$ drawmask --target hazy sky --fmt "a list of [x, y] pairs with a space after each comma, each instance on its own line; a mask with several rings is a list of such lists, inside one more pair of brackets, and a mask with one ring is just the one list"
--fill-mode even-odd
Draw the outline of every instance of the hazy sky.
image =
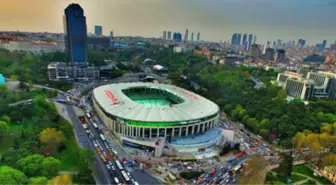
[[320, 42], [324, 39], [328, 40], [328, 44], [333, 43], [336, 39], [336, 0], [0, 0], [1, 4], [0, 9], [0, 30], [44, 31], [53, 32], [63, 32], [63, 27], [62, 16], [67, 5], [74, 2], [78, 3], [84, 8], [84, 12], [87, 19], [88, 32], [93, 32], [94, 25], [102, 25], [104, 34], [108, 34], [111, 29], [116, 36], [129, 35], [150, 36], [157, 37], [161, 36], [163, 30], [178, 31], [184, 35], [185, 29], [189, 28], [189, 35], [193, 32], [201, 32], [201, 40], [226, 41], [231, 40], [231, 35], [235, 32], [257, 34], [257, 42], [262, 44], [269, 40], [275, 40], [279, 38], [283, 40], [293, 40], [297, 41], [298, 38], [303, 38], [307, 40], [308, 44], [314, 44]]

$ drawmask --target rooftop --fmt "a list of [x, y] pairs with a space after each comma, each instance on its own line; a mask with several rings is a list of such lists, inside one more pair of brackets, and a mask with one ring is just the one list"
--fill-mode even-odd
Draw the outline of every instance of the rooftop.
[[[216, 115], [219, 111], [219, 107], [214, 103], [198, 95], [184, 89], [171, 85], [165, 84], [143, 83], [121, 83], [117, 84], [113, 84], [97, 87], [93, 92], [95, 98], [101, 107], [110, 114], [124, 119], [136, 121], [157, 122], [174, 122], [196, 120], [206, 117]], [[159, 100], [152, 96], [148, 97], [144, 100], [144, 96], [134, 98], [140, 98], [140, 100], [136, 101], [124, 93], [127, 89], [140, 88], [148, 88], [150, 92], [157, 90], [162, 90], [162, 95], [170, 94], [163, 103], [161, 96]], [[154, 99], [154, 101], [149, 101], [149, 99]], [[171, 101], [175, 101], [175, 103], [169, 102]]]

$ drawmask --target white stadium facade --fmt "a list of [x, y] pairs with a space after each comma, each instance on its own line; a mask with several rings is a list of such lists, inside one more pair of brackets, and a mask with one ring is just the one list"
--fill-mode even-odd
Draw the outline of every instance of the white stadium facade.
[[[213, 145], [221, 140], [222, 136], [214, 138], [211, 130], [216, 130], [219, 119], [219, 114], [220, 110], [218, 106], [209, 100], [194, 93], [172, 85], [164, 84], [135, 82], [137, 83], [122, 83], [105, 85], [95, 88], [93, 92], [93, 103], [96, 112], [107, 126], [109, 130], [121, 140], [123, 144], [142, 145], [153, 147], [157, 156], [161, 156], [164, 148], [171, 148], [171, 147], [184, 149], [190, 147], [197, 151], [201, 148], [205, 148], [209, 145]], [[198, 137], [203, 139], [195, 143]]]

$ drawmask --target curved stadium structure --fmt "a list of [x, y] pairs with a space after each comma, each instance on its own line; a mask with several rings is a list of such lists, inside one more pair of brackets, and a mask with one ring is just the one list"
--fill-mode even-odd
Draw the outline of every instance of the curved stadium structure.
[[137, 138], [157, 138], [162, 137], [169, 138], [199, 135], [213, 128], [217, 125], [219, 116], [219, 107], [214, 103], [196, 94], [181, 88], [174, 86], [165, 84], [143, 83], [120, 83], [101, 86], [93, 90], [93, 99], [95, 110], [109, 128], [113, 132], [122, 136]]

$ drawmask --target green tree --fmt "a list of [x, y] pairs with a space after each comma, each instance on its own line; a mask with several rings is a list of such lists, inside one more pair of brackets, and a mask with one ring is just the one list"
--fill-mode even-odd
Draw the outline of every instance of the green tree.
[[38, 154], [34, 154], [21, 159], [18, 162], [19, 169], [21, 170], [29, 177], [37, 176], [41, 174], [41, 167], [44, 158], [43, 156]]
[[277, 94], [277, 98], [281, 99], [285, 99], [287, 97], [287, 93], [285, 89], [280, 89], [282, 90], [279, 90]]
[[3, 121], [0, 121], [0, 137], [2, 137], [8, 134], [9, 127], [7, 123]]
[[293, 159], [291, 155], [289, 154], [282, 154], [282, 159], [277, 170], [277, 176], [280, 181], [285, 182], [291, 175], [293, 163]]
[[58, 160], [52, 157], [47, 157], [46, 159], [45, 157], [42, 163], [42, 175], [46, 177], [51, 178], [57, 176], [60, 170], [60, 168], [61, 162]]
[[27, 178], [24, 174], [24, 173], [18, 170], [12, 168], [8, 166], [0, 166], [0, 183], [1, 185], [16, 184], [21, 184], [19, 185], [26, 184], [27, 182]]
[[31, 179], [30, 177], [28, 181], [29, 185], [47, 185], [48, 181], [49, 180], [45, 177], [32, 177]]

